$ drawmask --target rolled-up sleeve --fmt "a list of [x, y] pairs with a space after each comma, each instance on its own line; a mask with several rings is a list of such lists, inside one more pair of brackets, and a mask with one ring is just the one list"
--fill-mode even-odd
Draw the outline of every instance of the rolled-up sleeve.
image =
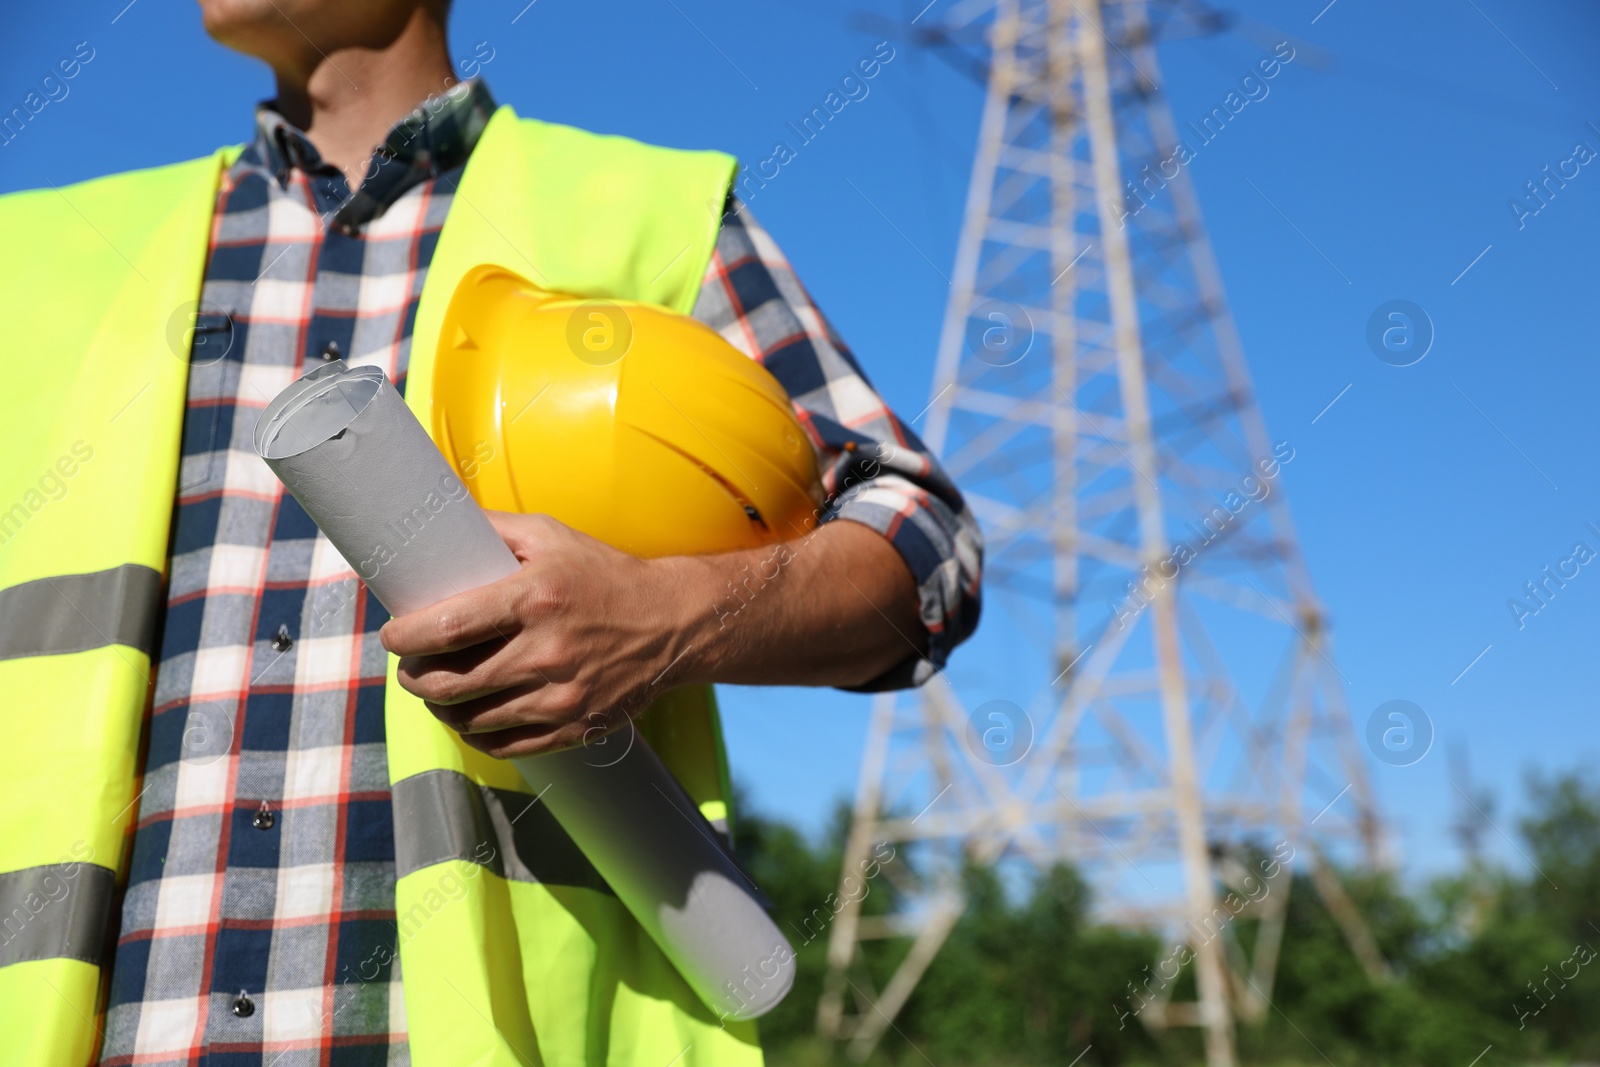
[[882, 533], [904, 559], [918, 587], [921, 621], [927, 632], [927, 656], [913, 654], [859, 690], [878, 691], [920, 685], [944, 667], [950, 652], [976, 629], [981, 606], [982, 534], [958, 490], [917, 436], [886, 406], [849, 351], [814, 304], [780, 250], [743, 204], [731, 198], [693, 315], [761, 364], [788, 390], [798, 418], [817, 451], [829, 499], [823, 521], [850, 520]]

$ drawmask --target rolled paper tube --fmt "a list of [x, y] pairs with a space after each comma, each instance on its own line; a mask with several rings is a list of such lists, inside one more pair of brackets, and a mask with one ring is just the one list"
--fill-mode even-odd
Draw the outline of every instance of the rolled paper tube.
[[519, 569], [518, 561], [381, 370], [333, 361], [296, 380], [268, 404], [256, 425], [254, 443], [259, 454], [392, 616], [408, 614], [465, 591], [507, 577]]
[[[391, 614], [404, 615], [518, 571], [519, 563], [382, 371], [333, 361], [305, 374], [271, 401], [257, 423], [253, 440], [258, 453]], [[656, 754], [629, 725], [591, 745], [512, 761], [553, 815], [706, 1006], [721, 1017], [738, 1020], [759, 1017], [783, 999], [795, 980], [794, 952], [764, 909], [758, 892], [716, 839], [715, 832]]]

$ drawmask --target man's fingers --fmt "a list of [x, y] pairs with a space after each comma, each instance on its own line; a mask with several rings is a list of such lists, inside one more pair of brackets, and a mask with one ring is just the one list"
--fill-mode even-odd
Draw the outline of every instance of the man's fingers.
[[583, 731], [580, 723], [556, 727], [541, 725], [518, 727], [487, 733], [462, 735], [463, 743], [496, 759], [507, 759], [541, 754], [579, 746], [583, 743]]
[[[510, 642], [496, 638], [458, 651], [434, 655], [401, 657], [397, 670], [397, 677], [402, 687], [427, 701], [448, 705], [459, 704], [506, 688], [520, 681], [514, 676], [515, 668], [506, 652]], [[538, 678], [534, 681], [541, 684], [544, 679]]]
[[460, 734], [465, 744], [495, 758], [504, 759], [536, 755], [576, 748], [588, 749], [584, 758], [598, 767], [609, 766], [622, 759], [638, 740], [635, 725], [624, 715], [619, 723], [594, 714], [575, 719], [568, 719], [557, 725], [542, 723]]
[[541, 725], [548, 729], [560, 723], [560, 716], [546, 712], [527, 699], [541, 687], [534, 685], [520, 685], [500, 690], [457, 703], [441, 703], [425, 699], [425, 706], [440, 720], [461, 734], [491, 732], [521, 725]]
[[486, 510], [486, 514], [496, 531], [511, 549], [519, 561], [526, 563], [537, 558], [542, 540], [555, 534], [559, 523], [545, 515]]
[[521, 521], [526, 517], [519, 513], [485, 509], [485, 514], [496, 531], [508, 544], [514, 547], [516, 542], [523, 540], [521, 533]]
[[580, 739], [587, 724], [582, 721], [582, 709], [575, 707], [574, 687], [569, 685], [549, 686], [542, 684], [513, 686], [457, 703], [445, 704], [425, 700], [429, 710], [444, 723], [465, 736], [497, 732], [526, 725], [536, 725], [548, 730], [567, 724], [576, 726]]
[[520, 627], [508, 585], [516, 576], [457, 595], [434, 605], [391, 620], [382, 627], [379, 634], [382, 645], [390, 652], [402, 656], [423, 656], [453, 652], [495, 639], [509, 639]]

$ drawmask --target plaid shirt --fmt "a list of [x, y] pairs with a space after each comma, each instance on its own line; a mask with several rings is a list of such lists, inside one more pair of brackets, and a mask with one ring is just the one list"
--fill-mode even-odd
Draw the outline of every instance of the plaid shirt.
[[[416, 304], [461, 171], [494, 106], [483, 84], [471, 81], [430, 102], [394, 128], [355, 195], [305, 138], [266, 106], [258, 112], [257, 136], [221, 181], [192, 360], [169, 571], [170, 581], [128, 883], [114, 958], [102, 1064], [271, 1064], [278, 1067], [409, 1062], [399, 969], [394, 904], [395, 860], [383, 717], [386, 656], [375, 635], [388, 616], [251, 448], [252, 424], [269, 399], [322, 357], [381, 367], [403, 391]], [[827, 470], [833, 513], [885, 532], [915, 573], [930, 639], [929, 659], [910, 657], [875, 685], [883, 689], [926, 679], [976, 623], [980, 540], [956, 490], [876, 395], [769, 238], [732, 200], [694, 313], [784, 382]]]

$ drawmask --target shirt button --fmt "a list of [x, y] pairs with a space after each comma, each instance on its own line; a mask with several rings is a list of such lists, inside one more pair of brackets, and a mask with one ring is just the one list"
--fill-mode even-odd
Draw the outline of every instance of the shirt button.
[[325, 361], [331, 361], [341, 359], [341, 349], [337, 342], [330, 341], [322, 351], [321, 356]]
[[282, 653], [288, 651], [294, 644], [293, 638], [288, 633], [287, 624], [282, 624], [272, 640], [272, 646], [277, 652]]
[[243, 1018], [249, 1017], [254, 1014], [255, 1007], [252, 1001], [242, 989], [233, 1003], [231, 1010], [236, 1017]]
[[252, 825], [256, 828], [262, 830], [271, 829], [275, 823], [275, 816], [264, 800], [260, 808], [254, 815], [252, 819]]

